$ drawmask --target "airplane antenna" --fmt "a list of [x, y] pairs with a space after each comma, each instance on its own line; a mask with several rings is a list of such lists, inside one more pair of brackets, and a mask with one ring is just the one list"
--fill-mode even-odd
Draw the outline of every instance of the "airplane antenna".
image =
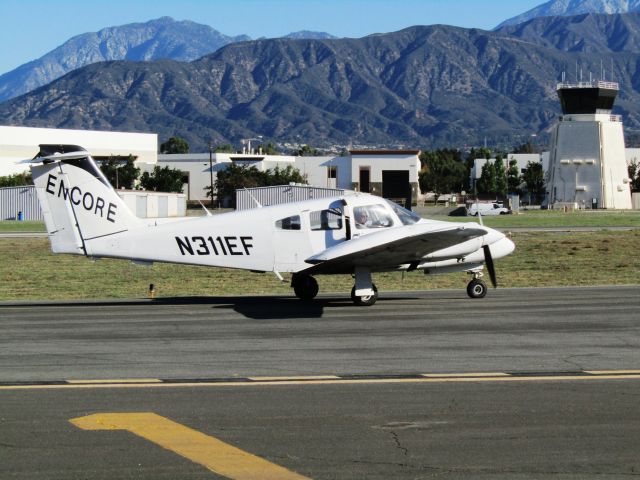
[[476, 212], [479, 222], [481, 226], [485, 226], [483, 224], [482, 215], [481, 215], [478, 203], [478, 198], [476, 194], [476, 203], [475, 201], [476, 207]]
[[255, 203], [257, 207], [258, 208], [262, 208], [263, 206], [245, 186], [244, 189]]
[[205, 211], [206, 212], [206, 216], [212, 216], [212, 214], [205, 206], [202, 202], [202, 201], [199, 200], [199, 202], [202, 207]]

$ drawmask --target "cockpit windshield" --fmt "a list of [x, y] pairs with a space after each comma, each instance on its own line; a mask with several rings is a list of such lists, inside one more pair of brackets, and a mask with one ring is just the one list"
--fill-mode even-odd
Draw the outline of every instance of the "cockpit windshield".
[[399, 218], [403, 225], [409, 225], [414, 224], [421, 220], [421, 217], [415, 213], [402, 207], [396, 203], [389, 200], [385, 200], [396, 214]]
[[354, 215], [356, 228], [360, 229], [385, 228], [393, 226], [393, 219], [383, 204], [373, 204], [372, 205], [358, 206], [354, 208]]

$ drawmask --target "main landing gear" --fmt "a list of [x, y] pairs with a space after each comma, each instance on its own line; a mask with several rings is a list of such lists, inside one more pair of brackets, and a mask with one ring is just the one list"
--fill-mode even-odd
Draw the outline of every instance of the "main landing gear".
[[[304, 301], [311, 301], [317, 296], [319, 289], [317, 281], [311, 275], [295, 274], [292, 277], [291, 284], [297, 297]], [[376, 285], [371, 283], [372, 294], [361, 296], [356, 296], [356, 286], [353, 287], [351, 293], [351, 298], [355, 305], [362, 306], [370, 306], [375, 304], [378, 298], [378, 291]]]
[[486, 296], [488, 288], [485, 282], [481, 281], [482, 274], [481, 270], [478, 272], [472, 272], [474, 278], [468, 283], [467, 288], [467, 293], [470, 298], [474, 299], [483, 298]]
[[315, 298], [318, 293], [319, 289], [318, 283], [312, 276], [308, 275], [298, 275], [294, 274], [292, 277], [291, 284], [297, 297], [304, 301], [310, 301]]

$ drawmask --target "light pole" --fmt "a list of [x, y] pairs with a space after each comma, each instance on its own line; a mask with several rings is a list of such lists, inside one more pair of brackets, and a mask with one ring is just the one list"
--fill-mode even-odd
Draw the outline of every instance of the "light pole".
[[213, 146], [211, 142], [209, 142], [209, 159], [210, 179], [211, 197], [211, 201], [210, 205], [212, 209], [213, 207], [213, 203], [214, 199], [213, 194], [213, 165], [212, 167], [213, 162], [212, 160]]

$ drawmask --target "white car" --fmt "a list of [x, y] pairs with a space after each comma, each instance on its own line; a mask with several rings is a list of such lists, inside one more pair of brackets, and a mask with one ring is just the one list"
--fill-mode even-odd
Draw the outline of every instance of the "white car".
[[468, 209], [468, 215], [473, 216], [477, 216], [479, 211], [482, 216], [489, 215], [500, 215], [509, 214], [510, 210], [499, 203], [475, 203], [470, 205]]

